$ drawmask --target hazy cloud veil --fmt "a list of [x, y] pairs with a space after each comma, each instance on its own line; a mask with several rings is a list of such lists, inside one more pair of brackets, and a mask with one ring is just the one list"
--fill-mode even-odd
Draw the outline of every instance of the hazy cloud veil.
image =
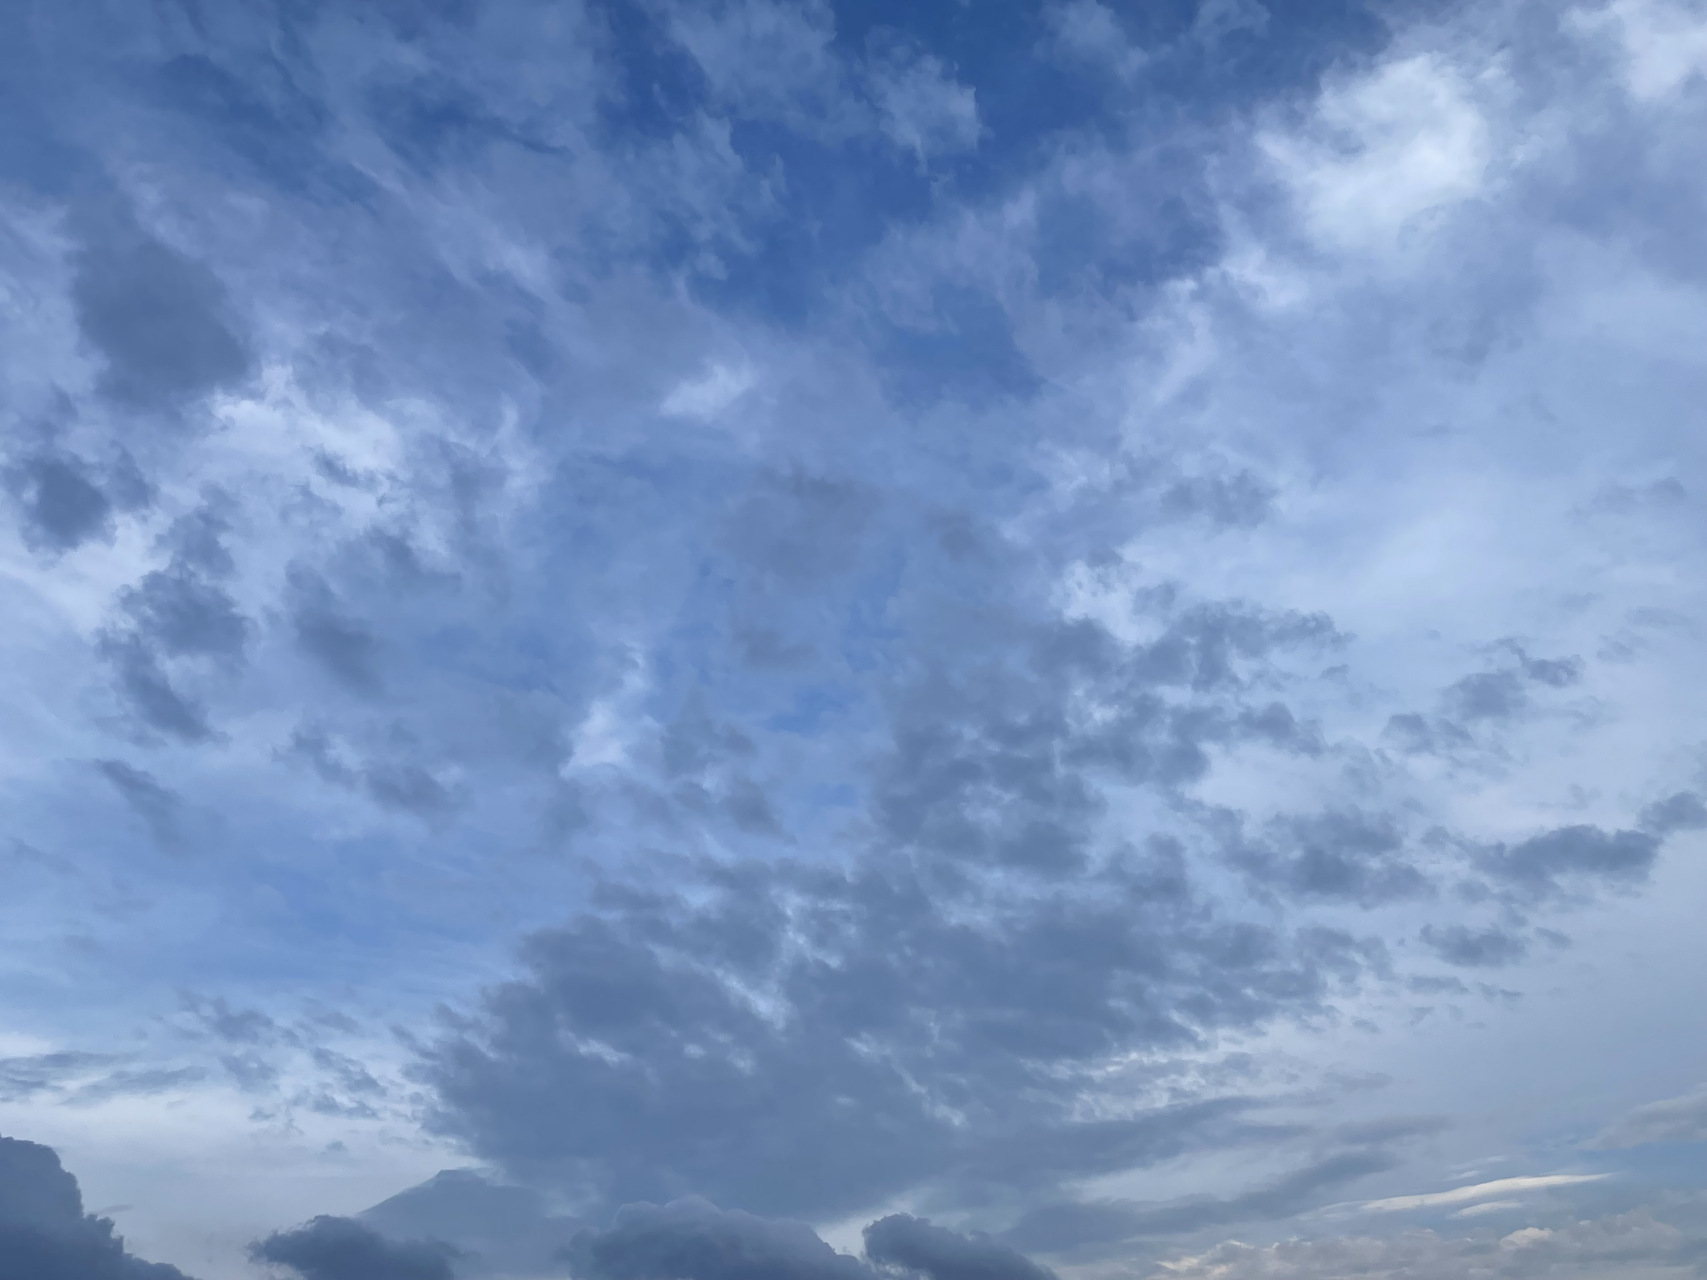
[[1696, 0], [890, 4], [883, 0], [265, 0], [19, 3], [0, 16], [0, 497], [1, 917], [0, 1128], [0, 1265], [29, 1275], [399, 1280], [570, 1275], [580, 1280], [1036, 1280], [1066, 1277], [1685, 1277], [1707, 1263], [1707, 1024], [1698, 1015], [1703, 871], [1707, 252], [1707, 12]]

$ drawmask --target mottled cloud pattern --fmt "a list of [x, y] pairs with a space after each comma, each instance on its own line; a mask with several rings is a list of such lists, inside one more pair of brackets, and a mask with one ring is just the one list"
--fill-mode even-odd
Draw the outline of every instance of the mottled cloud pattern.
[[[944, 3], [603, 0], [108, 5], [21, 0], [0, 16], [0, 798], [0, 1120], [21, 1173], [0, 1204], [41, 1274], [261, 1277], [1048, 1280], [1056, 1276], [1683, 1276], [1707, 1257], [1707, 1027], [1695, 1025], [1707, 788], [1703, 486], [1707, 17], [1690, 0]], [[59, 1151], [105, 1210], [86, 1218]]]

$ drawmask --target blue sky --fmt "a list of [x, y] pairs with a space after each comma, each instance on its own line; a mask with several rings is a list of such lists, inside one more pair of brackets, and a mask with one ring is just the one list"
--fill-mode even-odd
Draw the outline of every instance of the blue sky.
[[[1707, 1255], [1707, 1024], [1698, 1014], [1707, 793], [1704, 724], [1707, 10], [1689, 0], [1367, 4], [1351, 0], [869, 4], [328, 0], [21, 3], [0, 26], [0, 447], [0, 1133], [53, 1148], [82, 1189], [52, 1211], [78, 1248], [125, 1249], [199, 1277], [725, 1280], [907, 1271], [925, 1279], [1690, 1276]], [[37, 1147], [0, 1149], [0, 1200], [48, 1176]]]

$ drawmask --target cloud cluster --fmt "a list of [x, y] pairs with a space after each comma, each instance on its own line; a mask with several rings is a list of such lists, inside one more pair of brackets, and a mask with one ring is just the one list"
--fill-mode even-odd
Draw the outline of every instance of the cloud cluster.
[[0, 1137], [0, 1276], [7, 1280], [185, 1280], [177, 1267], [144, 1261], [129, 1253], [108, 1219], [85, 1214], [77, 1180], [64, 1169], [52, 1148], [16, 1139]]

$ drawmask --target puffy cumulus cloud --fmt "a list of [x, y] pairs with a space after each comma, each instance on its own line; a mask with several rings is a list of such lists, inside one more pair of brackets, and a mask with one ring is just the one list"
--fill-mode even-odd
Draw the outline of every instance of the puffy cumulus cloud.
[[285, 1268], [306, 1280], [452, 1280], [449, 1248], [429, 1242], [397, 1242], [386, 1239], [370, 1227], [351, 1219], [321, 1216], [300, 1227], [275, 1233], [251, 1246], [253, 1260]]
[[0, 1276], [8, 1280], [185, 1280], [177, 1267], [144, 1261], [128, 1253], [109, 1219], [85, 1214], [77, 1179], [64, 1169], [52, 1148], [22, 1140], [0, 1137]]

